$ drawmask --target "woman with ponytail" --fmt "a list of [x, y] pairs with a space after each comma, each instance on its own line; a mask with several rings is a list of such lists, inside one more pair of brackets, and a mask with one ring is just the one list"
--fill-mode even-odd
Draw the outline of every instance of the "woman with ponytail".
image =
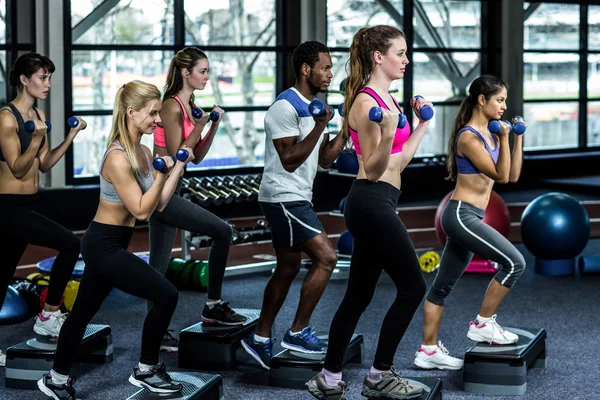
[[[307, 383], [309, 392], [318, 399], [344, 399], [347, 386], [340, 378], [345, 354], [359, 319], [371, 301], [382, 270], [392, 278], [397, 290], [397, 295], [383, 320], [373, 365], [364, 379], [362, 394], [367, 397], [405, 399], [421, 396], [423, 388], [410, 384], [395, 372], [392, 365], [397, 348], [425, 293], [426, 287], [413, 245], [406, 229], [396, 213], [401, 184], [401, 174], [416, 152], [429, 122], [420, 118], [419, 110], [430, 103], [421, 98], [412, 103], [420, 123], [411, 134], [409, 125], [399, 128], [400, 106], [388, 91], [392, 82], [403, 77], [409, 61], [407, 57], [407, 44], [403, 33], [395, 27], [381, 25], [370, 28], [362, 28], [355, 34], [350, 51], [350, 73], [346, 83], [346, 95], [344, 106], [343, 135], [352, 139], [359, 160], [359, 171], [346, 200], [344, 211], [346, 225], [354, 239], [347, 291], [331, 323], [327, 353], [323, 370]], [[380, 107], [384, 118], [378, 123], [368, 120], [371, 107]]]
[[40, 390], [54, 399], [76, 399], [76, 394], [69, 376], [72, 362], [84, 335], [87, 326], [113, 288], [138, 297], [152, 301], [153, 305], [145, 319], [141, 342], [141, 357], [128, 381], [134, 385], [162, 394], [181, 391], [182, 385], [172, 381], [163, 364], [158, 362], [161, 342], [166, 332], [178, 300], [178, 291], [168, 280], [136, 255], [127, 251], [136, 220], [147, 221], [156, 210], [162, 210], [173, 194], [179, 177], [183, 172], [186, 164], [194, 157], [190, 149], [184, 146], [190, 155], [188, 159], [174, 165], [171, 157], [162, 157], [166, 167], [160, 171], [153, 169], [151, 164], [152, 152], [140, 143], [143, 135], [152, 134], [160, 120], [159, 113], [161, 105], [159, 90], [155, 86], [139, 81], [131, 81], [118, 90], [113, 111], [113, 122], [106, 152], [100, 167], [100, 200], [97, 212], [82, 240], [82, 253], [86, 266], [74, 306], [65, 322], [59, 339], [53, 369], [38, 382]]
[[[523, 135], [515, 135], [512, 156], [509, 146], [509, 126], [502, 122], [502, 130], [496, 134], [489, 133], [488, 126], [490, 120], [500, 120], [506, 109], [507, 85], [496, 76], [484, 75], [473, 81], [469, 89], [469, 95], [460, 106], [448, 144], [448, 179], [456, 182], [455, 190], [441, 217], [441, 223], [447, 238], [437, 275], [429, 291], [424, 307], [424, 320], [423, 343], [416, 353], [414, 363], [418, 367], [428, 369], [456, 370], [462, 368], [463, 360], [450, 356], [448, 350], [437, 340], [446, 298], [470, 262], [474, 253], [498, 263], [500, 268], [489, 285], [478, 316], [470, 324], [467, 336], [471, 340], [503, 345], [517, 342], [519, 336], [501, 328], [496, 321], [496, 310], [525, 269], [525, 261], [521, 253], [504, 236], [482, 221], [495, 182], [501, 183], [516, 182], [521, 174]], [[517, 118], [513, 123], [523, 119]]]
[[[85, 121], [81, 120], [77, 127], [71, 129], [60, 144], [53, 149], [50, 148], [44, 111], [34, 106], [36, 101], [48, 99], [51, 77], [56, 67], [49, 58], [36, 53], [26, 53], [16, 60], [10, 73], [10, 85], [18, 90], [16, 98], [0, 109], [0, 251], [3, 261], [0, 270], [0, 310], [3, 305], [8, 287], [28, 243], [57, 250], [58, 254], [53, 264], [48, 292], [44, 306], [35, 319], [34, 332], [45, 340], [56, 341], [66, 317], [60, 310], [62, 295], [75, 267], [80, 248], [80, 241], [72, 232], [34, 210], [38, 198], [39, 172], [46, 173], [61, 159], [81, 129], [86, 127]], [[61, 132], [52, 132], [54, 136], [53, 143], [58, 143], [62, 138]], [[26, 121], [34, 122], [34, 129], [30, 132], [25, 129]], [[0, 367], [5, 365], [5, 356], [0, 350]]]
[[[247, 321], [245, 317], [235, 312], [222, 298], [222, 285], [233, 232], [231, 226], [217, 216], [198, 205], [184, 199], [180, 195], [182, 180], [180, 176], [174, 195], [163, 210], [154, 214], [149, 222], [150, 238], [150, 264], [162, 275], [166, 274], [178, 228], [208, 236], [213, 240], [208, 261], [208, 286], [207, 301], [201, 312], [201, 320], [205, 323], [228, 325], [240, 325]], [[213, 121], [205, 137], [200, 137], [208, 121], [209, 113], [203, 111], [202, 116], [196, 119], [192, 116], [192, 111], [196, 106], [194, 96], [194, 90], [204, 90], [209, 78], [209, 62], [206, 54], [197, 48], [187, 47], [177, 52], [172, 60], [169, 68], [161, 112], [162, 126], [158, 125], [154, 135], [154, 152], [161, 156], [174, 155], [183, 144], [193, 149], [195, 163], [201, 162], [208, 152], [224, 113], [218, 106], [213, 106], [213, 110], [219, 114], [219, 120]], [[160, 349], [168, 352], [178, 351], [178, 340], [167, 332]], [[152, 306], [149, 301], [148, 310]]]

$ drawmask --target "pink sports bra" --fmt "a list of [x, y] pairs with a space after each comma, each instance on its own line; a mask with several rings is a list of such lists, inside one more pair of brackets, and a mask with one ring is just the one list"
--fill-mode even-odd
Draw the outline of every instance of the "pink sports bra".
[[[195, 126], [193, 122], [189, 118], [185, 107], [180, 98], [176, 94], [172, 97], [180, 104], [183, 114], [183, 137], [182, 142], [188, 138]], [[157, 126], [154, 132], [154, 145], [161, 147], [166, 147], [165, 135], [163, 127]]]
[[[394, 154], [402, 151], [403, 145], [408, 139], [411, 133], [409, 124], [406, 124], [404, 128], [397, 128], [393, 142], [390, 154]], [[376, 92], [370, 88], [364, 87], [357, 92], [360, 93], [366, 93], [375, 99], [379, 106], [389, 110], [389, 108]], [[353, 144], [358, 155], [362, 155], [360, 148], [358, 135], [357, 131], [349, 126], [349, 130]], [[400, 107], [396, 100], [392, 98], [399, 111], [401, 111]]]

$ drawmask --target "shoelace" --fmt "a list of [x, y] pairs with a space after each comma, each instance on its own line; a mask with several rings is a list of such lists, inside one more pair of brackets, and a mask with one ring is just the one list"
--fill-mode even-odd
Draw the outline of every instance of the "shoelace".
[[449, 355], [449, 352], [442, 343], [441, 341], [438, 341], [438, 347], [442, 352], [442, 353], [447, 355], [448, 353]]
[[170, 383], [172, 382], [172, 378], [170, 376], [167, 372], [164, 363], [160, 363], [152, 368], [154, 374], [162, 380], [167, 382]]
[[220, 307], [221, 307], [226, 315], [227, 316], [229, 317], [234, 314], [234, 313], [233, 309], [229, 306], [229, 302], [222, 302], [217, 306]]
[[266, 354], [271, 358], [272, 358], [272, 351], [275, 344], [277, 340], [276, 338], [272, 338], [263, 343], [263, 346]]
[[493, 314], [489, 321], [495, 328], [497, 328], [501, 335], [506, 338], [505, 332], [503, 328], [498, 324], [496, 320], [497, 314]]
[[314, 332], [311, 327], [308, 327], [308, 328], [302, 331], [301, 334], [301, 338], [308, 343], [315, 344], [313, 343], [317, 343], [321, 340], [316, 336], [315, 337]]
[[409, 386], [408, 382], [397, 373], [393, 367], [391, 367], [390, 370], [393, 380], [399, 383], [401, 387], [407, 387]]

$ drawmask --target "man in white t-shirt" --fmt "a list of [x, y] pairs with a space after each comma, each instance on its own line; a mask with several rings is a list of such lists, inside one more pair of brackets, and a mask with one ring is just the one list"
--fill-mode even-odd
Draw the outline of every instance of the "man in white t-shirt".
[[264, 172], [260, 187], [259, 202], [272, 231], [272, 238], [277, 258], [277, 266], [265, 289], [261, 314], [253, 335], [242, 341], [243, 348], [265, 369], [269, 369], [275, 339], [270, 337], [272, 325], [301, 266], [301, 252], [308, 254], [312, 261], [312, 266], [305, 279], [301, 291], [300, 300], [292, 326], [287, 330], [281, 343], [284, 348], [306, 353], [324, 354], [327, 349], [326, 343], [318, 339], [309, 324], [312, 313], [323, 293], [337, 261], [335, 250], [323, 228], [312, 205], [312, 189], [318, 166], [327, 168], [336, 160], [344, 144], [340, 135], [329, 141], [329, 133], [325, 131], [333, 111], [328, 106], [326, 114], [320, 117], [312, 117], [308, 106], [318, 93], [326, 92], [333, 76], [331, 71], [332, 63], [328, 48], [319, 41], [307, 41], [296, 47], [293, 56], [293, 66], [296, 77], [296, 85], [280, 94], [265, 115], [265, 131], [266, 135]]

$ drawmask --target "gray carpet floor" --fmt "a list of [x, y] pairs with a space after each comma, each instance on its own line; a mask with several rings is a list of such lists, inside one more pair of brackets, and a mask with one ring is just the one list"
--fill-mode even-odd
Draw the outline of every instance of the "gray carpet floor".
[[[532, 256], [520, 245], [529, 267], [499, 310], [498, 321], [504, 326], [543, 327], [548, 331], [547, 369], [529, 370], [527, 392], [520, 398], [533, 400], [562, 399], [600, 399], [600, 367], [594, 343], [598, 335], [596, 305], [600, 304], [600, 276], [579, 276], [556, 278], [539, 276], [534, 273]], [[139, 356], [140, 334], [146, 310], [144, 301], [114, 290], [92, 322], [110, 324], [113, 334], [115, 359], [112, 363], [101, 365], [77, 364], [73, 372], [80, 377], [75, 386], [82, 399], [125, 399], [137, 390], [126, 381]], [[448, 299], [440, 337], [450, 352], [460, 357], [473, 344], [466, 337], [469, 321], [477, 315], [490, 275], [464, 275]], [[236, 370], [222, 372], [226, 399], [312, 399], [305, 391], [268, 387], [268, 372], [260, 369], [241, 348], [237, 354], [238, 366]], [[349, 399], [359, 399], [363, 376], [372, 363], [381, 322], [395, 295], [394, 286], [382, 279], [371, 304], [360, 321], [357, 329], [364, 337], [364, 361], [362, 365], [350, 364], [344, 371], [344, 379], [350, 382]], [[443, 379], [443, 399], [481, 399], [492, 397], [465, 393], [462, 389], [462, 372], [420, 371], [412, 367], [413, 356], [421, 342], [422, 312], [420, 307], [395, 356], [395, 367], [402, 374], [408, 376], [431, 376]], [[263, 290], [268, 278], [264, 275], [226, 280], [223, 296], [237, 307], [260, 308]], [[346, 281], [331, 281], [314, 314], [312, 322], [321, 333], [327, 333], [331, 319], [345, 291]], [[197, 322], [205, 297], [204, 293], [182, 292], [172, 326], [177, 331]], [[298, 299], [301, 280], [296, 280], [277, 320], [276, 336], [280, 338], [292, 321]], [[18, 325], [0, 326], [0, 349], [30, 338], [33, 320]], [[4, 388], [4, 369], [0, 369], [0, 398], [5, 400], [22, 399], [45, 399], [40, 392], [9, 389]], [[177, 354], [162, 353], [162, 359], [172, 371], [176, 370]], [[583, 254], [600, 254], [600, 240], [591, 240]], [[429, 285], [433, 279], [433, 273], [425, 276]]]

